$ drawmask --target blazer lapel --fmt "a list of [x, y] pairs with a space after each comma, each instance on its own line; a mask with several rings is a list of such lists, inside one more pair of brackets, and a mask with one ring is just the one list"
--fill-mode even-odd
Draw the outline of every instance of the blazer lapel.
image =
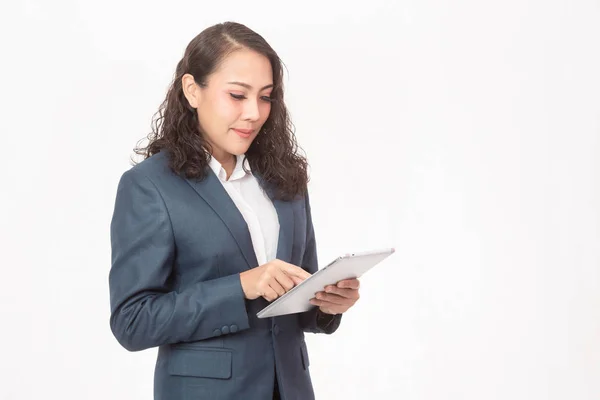
[[237, 243], [240, 250], [247, 262], [249, 268], [255, 268], [258, 264], [247, 224], [234, 202], [233, 202], [213, 171], [207, 167], [207, 173], [205, 178], [201, 181], [184, 178], [192, 187], [206, 202], [222, 220], [229, 230]]
[[292, 248], [294, 241], [294, 226], [293, 209], [291, 203], [289, 202], [278, 200], [272, 200], [278, 215], [280, 227], [279, 235], [278, 239], [277, 258], [281, 260], [289, 263], [291, 262]]
[[[242, 215], [212, 170], [208, 167], [206, 177], [201, 181], [184, 178], [193, 189], [199, 194], [221, 219], [231, 233], [250, 268], [255, 268], [258, 264], [247, 224]], [[257, 173], [256, 177], [259, 183], [272, 202], [276, 210], [280, 226], [276, 258], [286, 262], [291, 262], [294, 239], [294, 214], [291, 202], [275, 199], [275, 193], [271, 185], [268, 185]]]

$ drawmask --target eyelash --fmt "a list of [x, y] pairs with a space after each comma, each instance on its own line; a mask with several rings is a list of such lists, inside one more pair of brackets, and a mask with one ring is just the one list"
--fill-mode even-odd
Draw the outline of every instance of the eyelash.
[[[236, 95], [232, 93], [230, 93], [230, 95], [233, 99], [238, 100], [242, 100], [247, 98], [243, 95]], [[266, 96], [262, 96], [261, 99], [270, 103], [272, 103], [274, 100], [270, 97]]]

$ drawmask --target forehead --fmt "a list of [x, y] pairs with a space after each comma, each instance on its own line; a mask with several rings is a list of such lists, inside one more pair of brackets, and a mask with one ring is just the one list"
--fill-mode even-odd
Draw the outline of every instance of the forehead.
[[245, 49], [241, 49], [233, 52], [226, 57], [212, 75], [208, 77], [208, 81], [220, 84], [226, 84], [227, 82], [236, 81], [246, 83], [257, 89], [273, 83], [272, 68], [268, 58], [256, 52]]

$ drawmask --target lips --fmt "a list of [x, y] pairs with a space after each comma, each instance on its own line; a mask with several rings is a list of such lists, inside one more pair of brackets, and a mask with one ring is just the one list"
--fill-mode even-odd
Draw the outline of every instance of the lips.
[[238, 129], [234, 128], [233, 131], [237, 133], [240, 136], [244, 138], [246, 138], [250, 137], [253, 131], [252, 129]]

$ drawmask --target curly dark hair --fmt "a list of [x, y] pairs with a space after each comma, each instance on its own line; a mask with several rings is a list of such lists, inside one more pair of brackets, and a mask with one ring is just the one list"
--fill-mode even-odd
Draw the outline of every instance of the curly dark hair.
[[197, 111], [191, 107], [184, 95], [182, 87], [182, 77], [186, 74], [191, 74], [199, 86], [205, 87], [207, 77], [217, 69], [221, 61], [229, 54], [240, 49], [250, 49], [268, 58], [272, 67], [274, 87], [271, 94], [272, 102], [270, 114], [256, 138], [245, 154], [252, 170], [257, 173], [270, 186], [275, 189], [274, 193], [276, 198], [287, 200], [306, 194], [308, 181], [307, 163], [306, 158], [298, 153], [299, 148], [284, 100], [282, 61], [264, 38], [244, 25], [234, 22], [225, 22], [210, 27], [204, 30], [189, 43], [182, 58], [177, 65], [173, 80], [167, 92], [166, 97], [153, 118], [152, 131], [147, 137], [149, 144], [145, 147], [135, 147], [134, 152], [147, 158], [164, 150], [169, 154], [169, 166], [176, 174], [202, 181], [208, 172], [207, 167], [212, 151], [210, 145], [201, 134]]

